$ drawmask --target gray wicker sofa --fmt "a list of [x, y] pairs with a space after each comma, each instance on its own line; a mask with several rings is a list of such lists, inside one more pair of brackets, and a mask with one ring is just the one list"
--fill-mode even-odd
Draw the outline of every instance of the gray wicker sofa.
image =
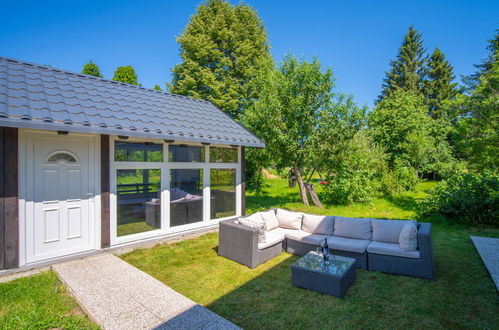
[[[258, 213], [265, 224], [265, 241], [261, 241], [261, 230], [247, 226], [234, 219], [222, 221], [219, 226], [219, 241], [218, 254], [222, 256], [247, 266], [253, 268], [275, 257], [283, 251], [293, 254], [302, 256], [313, 250], [327, 238], [329, 246], [333, 254], [349, 257], [356, 259], [356, 268], [430, 279], [434, 279], [434, 259], [433, 254], [430, 223], [418, 223], [414, 221], [394, 220], [384, 220], [365, 218], [353, 218], [334, 216], [321, 216], [289, 211], [280, 209], [272, 209]], [[415, 223], [413, 231], [412, 244], [418, 244], [410, 249], [403, 249], [399, 243], [399, 236], [407, 222]], [[254, 221], [258, 214], [242, 217]]]

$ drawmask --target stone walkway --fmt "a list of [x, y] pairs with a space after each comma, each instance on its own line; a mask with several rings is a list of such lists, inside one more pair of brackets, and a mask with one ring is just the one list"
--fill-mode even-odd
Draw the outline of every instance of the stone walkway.
[[471, 236], [471, 238], [486, 267], [488, 270], [496, 286], [496, 289], [499, 290], [499, 238], [491, 238], [487, 237]]
[[51, 266], [68, 288], [78, 303], [94, 322], [106, 329], [149, 329], [153, 328], [164, 329], [239, 329], [237, 326], [180, 294], [154, 278], [113, 255], [108, 253], [62, 263]]

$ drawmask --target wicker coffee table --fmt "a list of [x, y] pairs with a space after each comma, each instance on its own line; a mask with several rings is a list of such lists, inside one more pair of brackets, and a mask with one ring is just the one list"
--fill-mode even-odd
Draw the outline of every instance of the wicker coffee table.
[[292, 285], [298, 287], [315, 291], [338, 297], [343, 297], [346, 292], [356, 278], [355, 259], [335, 255], [330, 257], [329, 265], [325, 266], [321, 256], [314, 252], [310, 252], [300, 259], [291, 266], [292, 276]]

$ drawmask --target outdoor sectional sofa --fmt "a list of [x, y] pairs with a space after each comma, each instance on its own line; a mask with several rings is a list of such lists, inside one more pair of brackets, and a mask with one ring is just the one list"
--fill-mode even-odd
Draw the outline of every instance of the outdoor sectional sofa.
[[[302, 256], [316, 249], [327, 237], [329, 248], [333, 254], [344, 256], [356, 259], [356, 267], [363, 269], [430, 279], [434, 278], [434, 262], [430, 223], [418, 223], [413, 220], [385, 220], [366, 218], [353, 218], [337, 216], [322, 216], [290, 211], [279, 209], [272, 209], [237, 219], [233, 219], [220, 222], [219, 229], [219, 241], [218, 254], [222, 256], [252, 268], [269, 260], [280, 254], [283, 250], [289, 253]], [[413, 229], [412, 248], [405, 246], [408, 241], [400, 237], [402, 230], [406, 236], [409, 229], [403, 227], [410, 222], [414, 223]], [[265, 236], [257, 223], [265, 223]]]

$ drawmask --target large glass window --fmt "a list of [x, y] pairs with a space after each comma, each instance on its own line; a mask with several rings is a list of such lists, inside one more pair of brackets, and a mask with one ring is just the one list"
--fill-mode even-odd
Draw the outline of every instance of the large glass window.
[[226, 148], [214, 147], [210, 147], [210, 159], [209, 161], [213, 163], [237, 163], [238, 161], [238, 150], [235, 148]]
[[121, 169], [116, 171], [117, 197], [117, 236], [122, 236], [149, 231], [161, 228], [161, 204], [160, 200], [161, 186], [161, 170], [157, 169]]
[[170, 179], [170, 225], [171, 227], [183, 225], [191, 223], [199, 222], [203, 220], [203, 169], [172, 169]]
[[115, 141], [115, 161], [142, 162], [163, 162], [163, 144], [158, 144], [146, 142], [145, 143], [131, 142]]
[[212, 219], [233, 216], [236, 214], [236, 169], [210, 169], [211, 197], [214, 201], [211, 205]]
[[198, 146], [176, 145], [169, 145], [169, 162], [205, 162], [205, 148]]

